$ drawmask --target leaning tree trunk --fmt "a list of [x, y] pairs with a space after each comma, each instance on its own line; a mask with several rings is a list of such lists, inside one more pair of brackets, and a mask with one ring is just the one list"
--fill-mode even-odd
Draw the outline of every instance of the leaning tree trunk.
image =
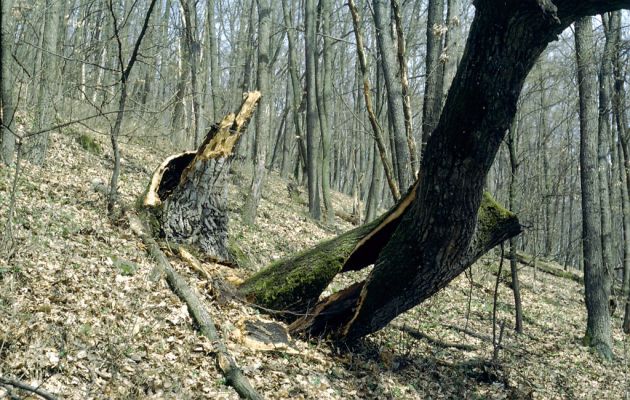
[[[352, 340], [379, 330], [398, 315], [417, 305], [444, 287], [490, 247], [518, 233], [521, 228], [514, 216], [482, 195], [486, 176], [515, 114], [517, 101], [525, 79], [540, 54], [553, 39], [578, 17], [630, 5], [630, 1], [570, 1], [566, 0], [508, 1], [476, 0], [477, 9], [463, 57], [438, 124], [428, 142], [417, 182], [411, 192], [388, 214], [362, 233], [362, 238], [347, 238], [350, 232], [332, 240], [350, 249], [345, 256], [330, 242], [322, 244], [320, 254], [302, 253], [304, 257], [318, 256], [327, 260], [326, 265], [343, 264], [334, 268], [333, 272], [374, 263], [374, 268], [367, 279], [318, 302], [305, 317], [294, 322], [293, 329], [315, 334], [328, 333], [339, 339]], [[309, 292], [309, 283], [298, 281], [306, 273], [294, 274], [289, 261], [275, 264], [244, 283], [241, 289], [245, 295], [261, 303], [254, 292], [271, 288], [260, 279], [265, 275], [294, 282], [296, 295], [288, 296], [285, 304], [307, 304], [314, 296], [297, 294]], [[357, 244], [371, 241], [371, 245], [356, 247], [364, 253], [353, 251]], [[343, 239], [354, 240], [349, 246]]]
[[208, 255], [222, 261], [230, 261], [227, 243], [227, 184], [226, 179], [237, 142], [243, 134], [261, 96], [260, 92], [249, 92], [237, 114], [229, 114], [220, 123], [213, 125], [203, 142], [196, 152], [187, 152], [167, 158], [154, 172], [150, 186], [144, 198], [144, 206], [155, 209], [162, 230], [166, 237], [177, 242], [196, 245]]

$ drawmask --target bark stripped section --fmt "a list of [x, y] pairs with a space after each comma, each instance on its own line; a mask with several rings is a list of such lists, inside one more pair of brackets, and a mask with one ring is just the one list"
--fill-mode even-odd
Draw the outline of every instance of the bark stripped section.
[[151, 184], [143, 202], [145, 206], [159, 209], [160, 228], [167, 238], [176, 242], [196, 245], [208, 255], [220, 261], [230, 261], [227, 243], [227, 186], [226, 179], [232, 159], [233, 152], [255, 110], [261, 96], [260, 92], [256, 91], [247, 94], [238, 113], [228, 115], [210, 129], [204, 141], [196, 152], [189, 152], [169, 157], [158, 168], [152, 177]]

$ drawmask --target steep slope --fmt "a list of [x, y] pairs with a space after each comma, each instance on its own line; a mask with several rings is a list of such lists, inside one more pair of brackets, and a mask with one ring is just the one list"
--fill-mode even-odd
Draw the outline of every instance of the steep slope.
[[[41, 168], [25, 163], [17, 194], [13, 251], [0, 253], [0, 377], [10, 377], [69, 399], [197, 398], [234, 399], [238, 397], [215, 367], [211, 344], [196, 334], [186, 308], [163, 282], [153, 285], [146, 279], [153, 265], [141, 242], [132, 234], [124, 219], [114, 224], [105, 217], [106, 202], [100, 188], [108, 181], [112, 160], [109, 152], [86, 151], [77, 140], [79, 133], [53, 134], [48, 164]], [[213, 282], [199, 277], [179, 256], [171, 255], [171, 263], [204, 298], [208, 309], [223, 330], [223, 339], [255, 387], [269, 399], [458, 398], [622, 398], [630, 387], [619, 317], [615, 317], [615, 351], [619, 358], [609, 365], [601, 365], [580, 343], [585, 321], [582, 288], [577, 283], [522, 266], [525, 334], [517, 337], [512, 333], [511, 294], [507, 285], [500, 285], [498, 320], [506, 323], [498, 365], [492, 365], [491, 321], [495, 260], [487, 258], [466, 275], [419, 307], [398, 318], [394, 324], [350, 349], [333, 347], [318, 340], [294, 340], [292, 351], [253, 352], [241, 343], [236, 329], [244, 318], [255, 318], [261, 312], [246, 304], [217, 297]], [[270, 262], [351, 227], [339, 219], [335, 228], [324, 227], [309, 220], [303, 198], [289, 197], [285, 182], [272, 172], [268, 180], [255, 227], [242, 226], [239, 214], [251, 176], [247, 167], [239, 167], [230, 178], [231, 240], [242, 251], [240, 258], [247, 267], [235, 269], [208, 263], [204, 265], [218, 277], [235, 280], [246, 275]], [[146, 186], [151, 172], [169, 152], [165, 144], [155, 149], [129, 144], [123, 146], [122, 202], [131, 205]], [[13, 169], [0, 168], [0, 232], [4, 234]], [[351, 200], [335, 193], [335, 204], [348, 210]], [[351, 277], [335, 281], [328, 290], [335, 291], [346, 285]], [[106, 138], [96, 138], [96, 143], [105, 148]], [[10, 390], [0, 385], [0, 399]]]

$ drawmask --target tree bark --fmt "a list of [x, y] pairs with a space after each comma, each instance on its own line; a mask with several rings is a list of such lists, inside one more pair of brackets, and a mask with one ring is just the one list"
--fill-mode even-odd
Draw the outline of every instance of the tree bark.
[[612, 344], [609, 308], [610, 285], [609, 278], [602, 261], [601, 220], [599, 215], [600, 207], [597, 156], [597, 128], [594, 124], [597, 119], [597, 96], [595, 84], [596, 78], [593, 37], [591, 17], [578, 19], [575, 25], [575, 35], [580, 105], [580, 169], [582, 200], [582, 234], [584, 261], [585, 300], [587, 311], [587, 324], [584, 343], [592, 348], [605, 359], [612, 359]]
[[270, 36], [271, 24], [271, 5], [270, 0], [257, 0], [259, 22], [257, 83], [258, 89], [262, 94], [259, 105], [260, 109], [256, 116], [255, 157], [255, 167], [249, 191], [242, 212], [243, 222], [250, 225], [254, 223], [256, 218], [266, 175], [267, 151], [269, 139], [269, 133], [271, 121], [271, 106], [272, 108], [271, 95], [269, 65]]
[[[597, 127], [598, 137], [597, 154], [598, 152], [598, 166], [599, 188], [601, 224], [602, 259], [604, 269], [611, 279], [614, 277], [612, 231], [612, 225], [610, 193], [610, 176], [609, 157], [611, 149], [610, 141], [611, 129], [610, 121], [611, 117], [611, 108], [610, 81], [612, 73], [613, 39], [611, 35], [609, 23], [605, 23], [606, 36], [604, 48], [601, 58], [597, 79], [598, 79], [599, 106], [598, 109], [598, 123]], [[606, 20], [607, 15], [602, 15], [602, 19]]]
[[357, 45], [357, 54], [359, 61], [363, 84], [363, 93], [368, 116], [380, 158], [382, 162], [388, 185], [393, 197], [397, 202], [400, 198], [400, 193], [399, 186], [395, 178], [394, 170], [391, 162], [387, 154], [381, 126], [378, 121], [376, 114], [373, 108], [370, 92], [367, 64], [367, 59], [364, 50], [363, 39], [360, 28], [360, 18], [353, 0], [348, 0], [348, 6], [352, 16], [354, 28], [355, 38]]
[[[518, 276], [518, 272], [516, 256], [516, 240], [510, 237], [509, 244], [509, 253], [512, 287], [514, 299], [515, 313], [515, 330], [518, 334], [523, 332], [523, 320], [522, 305], [520, 291], [520, 282]], [[510, 162], [510, 173], [509, 186], [508, 209], [515, 210], [515, 194], [516, 178], [519, 165], [516, 154], [516, 136], [518, 133], [518, 121], [514, 121], [510, 129], [507, 142]]]
[[317, 98], [321, 136], [321, 181], [322, 197], [325, 215], [324, 214], [326, 224], [334, 224], [335, 211], [333, 207], [330, 192], [330, 143], [331, 139], [330, 124], [330, 114], [328, 111], [328, 103], [332, 101], [332, 45], [330, 24], [331, 12], [331, 0], [320, 0], [320, 15], [321, 27], [323, 38], [322, 61], [320, 65], [321, 70], [319, 76], [320, 90], [317, 91]]
[[309, 210], [310, 216], [316, 220], [321, 220], [320, 197], [318, 187], [318, 145], [316, 140], [318, 131], [318, 116], [316, 94], [316, 57], [317, 51], [316, 28], [316, 6], [314, 0], [305, 0], [305, 34], [306, 82], [306, 107], [307, 111], [306, 120], [306, 137], [308, 188]]
[[424, 91], [423, 113], [422, 120], [422, 151], [424, 151], [429, 137], [437, 125], [442, 105], [443, 87], [443, 66], [440, 57], [442, 50], [442, 30], [444, 6], [444, 0], [429, 0], [428, 7], [426, 34], [427, 45], [425, 71], [426, 77]]
[[228, 250], [227, 239], [227, 184], [226, 179], [237, 143], [243, 134], [261, 96], [260, 92], [250, 92], [244, 101], [238, 114], [229, 114], [222, 121], [211, 128], [202, 144], [196, 152], [189, 152], [170, 157], [155, 171], [150, 186], [144, 199], [144, 206], [156, 209], [162, 231], [170, 239], [180, 243], [195, 244], [210, 256], [220, 261], [230, 261], [231, 257]]
[[8, 165], [13, 162], [15, 155], [15, 119], [13, 101], [12, 79], [11, 75], [13, 32], [13, 26], [11, 13], [12, 5], [12, 0], [3, 0], [1, 5], [0, 16], [0, 163]]
[[388, 114], [391, 125], [394, 145], [391, 152], [396, 154], [394, 164], [399, 188], [404, 191], [409, 188], [411, 180], [410, 158], [405, 125], [402, 84], [398, 76], [398, 64], [396, 60], [396, 48], [394, 44], [390, 29], [391, 11], [389, 2], [385, 0], [372, 0], [377, 42], [379, 51], [387, 95]]
[[[338, 339], [352, 340], [379, 330], [395, 317], [418, 304], [445, 286], [490, 247], [520, 232], [520, 226], [512, 214], [497, 206], [479, 212], [485, 180], [501, 142], [512, 121], [523, 82], [534, 63], [547, 44], [578, 17], [630, 5], [628, 1], [556, 1], [555, 5], [548, 1], [527, 2], [478, 0], [466, 50], [436, 129], [429, 139], [416, 187], [402, 200], [409, 202], [396, 225], [384, 224], [394, 230], [386, 236], [374, 235], [386, 241], [380, 245], [363, 246], [378, 252], [374, 257], [375, 266], [365, 282], [356, 284], [324, 301], [310, 314], [294, 326], [315, 334], [330, 333]], [[289, 304], [310, 304], [308, 296], [296, 297], [289, 296], [284, 299]], [[358, 257], [355, 251], [354, 256], [342, 262], [345, 268], [355, 260], [365, 261], [367, 256]], [[297, 292], [306, 291], [309, 285], [296, 282]], [[255, 276], [274, 275], [275, 266]], [[243, 288], [245, 295], [253, 287], [250, 279]], [[386, 215], [392, 216], [400, 208], [400, 204]], [[279, 272], [277, 276], [288, 280], [289, 276]]]

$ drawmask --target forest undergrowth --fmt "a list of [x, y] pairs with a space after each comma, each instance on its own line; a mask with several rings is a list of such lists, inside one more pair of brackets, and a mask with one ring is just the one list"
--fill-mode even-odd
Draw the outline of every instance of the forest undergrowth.
[[[506, 281], [499, 285], [496, 322], [505, 326], [497, 359], [493, 361], [492, 318], [493, 292], [499, 260], [498, 251], [485, 258], [431, 299], [395, 320], [388, 327], [353, 346], [338, 347], [318, 338], [292, 338], [290, 348], [261, 352], [246, 347], [239, 330], [245, 319], [270, 318], [246, 303], [219, 297], [213, 287], [215, 278], [236, 282], [271, 262], [352, 227], [338, 218], [333, 228], [312, 221], [308, 216], [304, 189], [299, 197], [288, 195], [287, 182], [274, 173], [268, 177], [255, 226], [243, 226], [239, 214], [252, 176], [248, 167], [236, 166], [230, 178], [230, 243], [237, 251], [240, 269], [204, 262], [213, 279], [199, 277], [180, 256], [169, 252], [171, 263], [204, 298], [207, 308], [221, 329], [223, 339], [253, 386], [268, 399], [623, 399], [630, 393], [627, 340], [621, 331], [621, 306], [613, 318], [614, 362], [602, 363], [581, 344], [586, 318], [583, 289], [578, 283], [520, 265], [524, 314], [524, 335], [513, 332], [512, 293]], [[45, 166], [39, 167], [24, 162], [18, 187], [11, 250], [0, 253], [0, 377], [9, 378], [43, 389], [63, 399], [238, 399], [216, 367], [212, 343], [197, 334], [185, 305], [174, 295], [164, 281], [154, 284], [147, 279], [153, 263], [141, 241], [133, 234], [124, 218], [112, 222], [106, 215], [106, 200], [103, 189], [107, 186], [113, 162], [105, 138], [92, 138], [89, 147], [77, 131], [51, 134], [51, 146]], [[122, 146], [123, 159], [119, 201], [131, 208], [146, 186], [153, 170], [169, 152], [168, 146], [126, 144]], [[14, 170], [0, 166], [0, 231], [4, 236]], [[26, 398], [29, 393], [0, 385], [0, 398]], [[335, 192], [334, 205], [350, 212], [353, 199]], [[354, 279], [350, 276], [335, 280], [328, 291], [337, 291]]]

